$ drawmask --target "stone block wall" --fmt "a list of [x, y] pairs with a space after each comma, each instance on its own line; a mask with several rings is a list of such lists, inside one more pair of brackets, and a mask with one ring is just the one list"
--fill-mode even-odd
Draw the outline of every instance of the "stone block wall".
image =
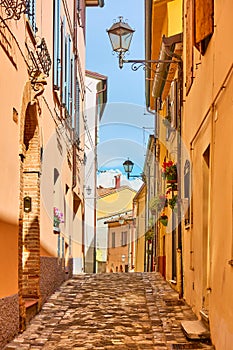
[[68, 265], [65, 270], [64, 263], [64, 259], [63, 259], [56, 257], [41, 257], [40, 260], [40, 290], [42, 299], [42, 303], [44, 303], [48, 297], [49, 296], [68, 278], [72, 277], [72, 259], [70, 259]]
[[19, 298], [17, 294], [3, 298], [0, 299], [0, 349], [1, 349], [11, 340], [12, 340], [19, 330]]

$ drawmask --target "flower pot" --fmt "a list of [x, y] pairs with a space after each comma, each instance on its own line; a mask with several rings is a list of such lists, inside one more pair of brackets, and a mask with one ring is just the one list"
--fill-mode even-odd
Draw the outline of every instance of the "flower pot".
[[167, 175], [166, 178], [167, 183], [176, 183], [177, 181], [177, 175], [175, 174], [171, 174], [173, 175]]
[[60, 228], [55, 226], [54, 225], [53, 230], [54, 234], [59, 234], [60, 232]]
[[163, 216], [165, 217], [160, 217], [159, 220], [163, 226], [167, 226], [168, 224], [168, 217], [167, 217]]

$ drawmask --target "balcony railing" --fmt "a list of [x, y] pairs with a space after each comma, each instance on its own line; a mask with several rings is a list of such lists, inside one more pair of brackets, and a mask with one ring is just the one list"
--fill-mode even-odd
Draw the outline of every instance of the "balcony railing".
[[0, 0], [0, 5], [4, 10], [6, 17], [3, 14], [3, 20], [7, 20], [12, 19], [19, 20], [21, 15], [21, 14], [26, 13], [28, 6], [28, 0]]
[[46, 42], [44, 38], [42, 38], [40, 43], [35, 46], [31, 44], [25, 44], [28, 51], [30, 64], [30, 71], [32, 72], [39, 71], [43, 72], [46, 76], [49, 76], [49, 72], [51, 68], [52, 63], [50, 55], [47, 46]]

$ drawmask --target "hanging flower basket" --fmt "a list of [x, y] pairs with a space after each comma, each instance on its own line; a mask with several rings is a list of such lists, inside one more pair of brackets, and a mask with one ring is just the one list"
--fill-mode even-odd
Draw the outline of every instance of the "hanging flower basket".
[[163, 226], [167, 226], [168, 224], [168, 216], [166, 215], [161, 215], [159, 219], [159, 220]]
[[165, 206], [166, 208], [168, 204], [167, 199], [165, 195], [159, 195], [152, 198], [151, 199], [149, 203], [149, 209], [150, 209], [152, 214], [155, 215], [157, 210], [158, 211], [160, 212]]
[[162, 174], [163, 178], [165, 178], [168, 183], [176, 183], [177, 181], [177, 168], [173, 161], [169, 161], [167, 162], [163, 162], [162, 168], [163, 166], [163, 170]]
[[64, 223], [63, 216], [63, 214], [58, 208], [54, 207], [53, 225], [53, 231], [55, 234], [59, 234], [60, 232], [60, 226], [59, 228], [60, 223]]

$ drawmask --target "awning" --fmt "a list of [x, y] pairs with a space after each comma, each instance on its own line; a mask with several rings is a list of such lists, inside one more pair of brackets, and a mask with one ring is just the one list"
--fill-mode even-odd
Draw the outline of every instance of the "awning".
[[168, 93], [172, 79], [174, 78], [177, 67], [177, 58], [173, 57], [172, 54], [177, 54], [175, 55], [181, 56], [182, 52], [182, 33], [180, 33], [170, 37], [163, 36], [161, 48], [159, 58], [159, 60], [163, 61], [172, 60], [175, 62], [174, 63], [168, 62], [162, 62], [157, 64], [153, 85], [152, 92], [152, 96], [155, 98], [161, 97], [163, 93], [163, 98], [165, 98], [163, 92], [166, 85], [166, 93]]

